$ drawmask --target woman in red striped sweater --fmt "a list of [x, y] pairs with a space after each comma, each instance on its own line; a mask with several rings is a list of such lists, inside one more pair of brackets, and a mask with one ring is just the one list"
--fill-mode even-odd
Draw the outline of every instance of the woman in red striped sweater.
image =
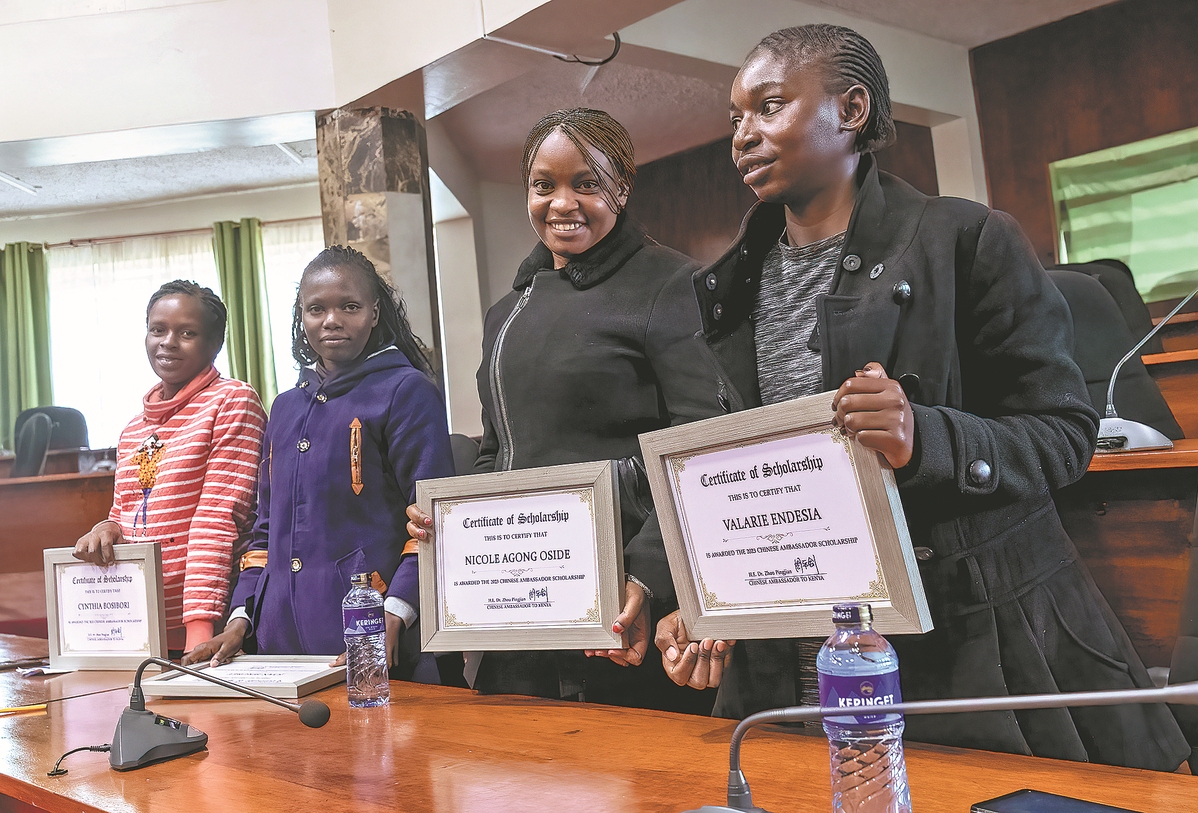
[[114, 561], [113, 544], [159, 541], [162, 551], [168, 650], [188, 650], [212, 637], [215, 622], [224, 615], [228, 601], [232, 558], [235, 546], [249, 537], [266, 416], [256, 392], [244, 382], [222, 378], [212, 363], [223, 344], [227, 318], [225, 306], [210, 289], [180, 279], [164, 285], [151, 296], [147, 310], [146, 352], [159, 383], [143, 398], [143, 412], [128, 424], [120, 436], [114, 500], [110, 515], [77, 542], [74, 556], [103, 566]]

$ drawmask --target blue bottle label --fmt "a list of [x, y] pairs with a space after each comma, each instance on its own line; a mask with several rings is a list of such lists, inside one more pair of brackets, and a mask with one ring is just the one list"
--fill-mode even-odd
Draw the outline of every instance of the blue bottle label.
[[382, 607], [367, 607], [365, 608], [347, 608], [343, 610], [344, 636], [362, 636], [385, 633], [384, 611]]
[[[896, 669], [878, 675], [842, 676], [819, 673], [820, 704], [824, 707], [835, 707], [857, 710], [865, 710], [872, 706], [902, 703], [899, 673]], [[900, 716], [893, 714], [857, 714], [824, 718], [839, 725], [869, 725], [894, 722]]]

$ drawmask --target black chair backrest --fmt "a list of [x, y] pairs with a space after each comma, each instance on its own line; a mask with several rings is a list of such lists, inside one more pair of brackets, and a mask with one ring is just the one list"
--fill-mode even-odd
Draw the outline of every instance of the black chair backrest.
[[[1071, 270], [1049, 270], [1049, 275], [1067, 301], [1072, 315], [1074, 330], [1073, 358], [1083, 373], [1092, 403], [1101, 416], [1104, 412], [1108, 385], [1115, 365], [1131, 349], [1135, 342], [1118, 306], [1105, 287], [1095, 277]], [[1150, 425], [1174, 441], [1185, 436], [1168, 406], [1138, 355], [1130, 359], [1121, 369], [1114, 395], [1114, 405], [1120, 417]]]
[[16, 437], [14, 461], [10, 473], [10, 477], [26, 477], [39, 476], [43, 474], [52, 431], [52, 422], [49, 416], [42, 413], [38, 413], [29, 417], [21, 427]]
[[479, 452], [479, 443], [466, 435], [454, 433], [449, 436], [456, 475], [465, 475], [474, 473], [474, 468]]
[[89, 443], [86, 422], [82, 413], [75, 408], [56, 406], [43, 406], [24, 410], [17, 416], [14, 429], [14, 438], [19, 434], [24, 423], [35, 414], [45, 414], [51, 419], [53, 426], [49, 449], [89, 448]]
[[[1069, 270], [1089, 275], [1099, 281], [1115, 301], [1128, 327], [1134, 343], [1144, 337], [1153, 327], [1151, 315], [1136, 287], [1131, 269], [1121, 261], [1113, 259], [1104, 259], [1087, 263], [1059, 265], [1052, 269]], [[1151, 339], [1140, 351], [1140, 355], [1164, 352], [1160, 334]]]

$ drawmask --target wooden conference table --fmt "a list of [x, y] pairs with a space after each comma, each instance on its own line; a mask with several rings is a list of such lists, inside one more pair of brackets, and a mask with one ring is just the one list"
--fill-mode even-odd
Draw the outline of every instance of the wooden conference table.
[[[149, 700], [148, 708], [189, 723], [210, 734], [208, 751], [122, 774], [109, 769], [106, 754], [82, 752], [66, 759], [67, 775], [55, 778], [45, 775], [62, 753], [77, 746], [109, 742], [119, 713], [127, 705], [130, 674], [97, 672], [33, 679], [0, 673], [0, 706], [64, 697], [43, 713], [0, 716], [0, 813], [26, 809], [12, 800], [49, 811], [314, 811], [474, 813], [478, 811], [680, 811], [724, 800], [731, 721], [664, 713], [505, 696], [480, 697], [467, 690], [394, 682], [390, 707], [351, 711], [342, 685], [315, 695], [330, 705], [333, 719], [322, 729], [306, 729], [291, 712], [254, 700]], [[1147, 812], [1198, 810], [1198, 778], [940, 747], [908, 745], [907, 758], [914, 810], [920, 813], [967, 813], [971, 803], [1029, 787]], [[821, 738], [768, 730], [749, 736], [742, 755], [756, 801], [772, 811], [829, 811], [828, 747]], [[45, 653], [45, 642], [0, 635], [0, 659]]]

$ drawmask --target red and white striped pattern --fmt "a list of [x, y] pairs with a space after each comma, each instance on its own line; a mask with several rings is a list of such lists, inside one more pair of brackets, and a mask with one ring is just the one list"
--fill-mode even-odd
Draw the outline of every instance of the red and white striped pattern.
[[[196, 394], [162, 423], [142, 414], [129, 423], [119, 439], [114, 503], [108, 519], [119, 523], [126, 542], [159, 541], [162, 551], [167, 630], [195, 621], [213, 622], [225, 614], [234, 546], [249, 536], [266, 415], [254, 390], [241, 381], [219, 378]], [[138, 481], [138, 467], [131, 458], [143, 442], [156, 432], [165, 447], [148, 500], [148, 521], [144, 523], [140, 514], [144, 495]]]

